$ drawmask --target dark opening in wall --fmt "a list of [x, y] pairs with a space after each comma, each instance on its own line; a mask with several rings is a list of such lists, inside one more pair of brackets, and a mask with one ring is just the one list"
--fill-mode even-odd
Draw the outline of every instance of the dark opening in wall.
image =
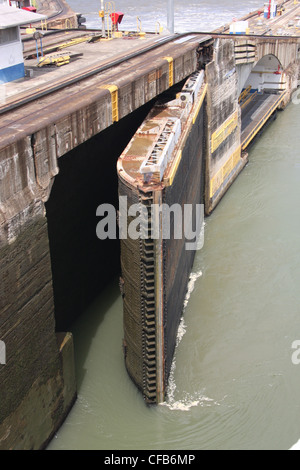
[[101, 204], [112, 204], [118, 211], [118, 181], [116, 167], [118, 158], [137, 129], [148, 113], [153, 103], [149, 103], [130, 115], [59, 159], [59, 173], [56, 177], [46, 209], [52, 269], [56, 325], [56, 331], [63, 331], [68, 329], [73, 322], [103, 290], [113, 278], [120, 274], [120, 251], [119, 240], [99, 240], [96, 235], [96, 227], [99, 220], [96, 216], [97, 207]]

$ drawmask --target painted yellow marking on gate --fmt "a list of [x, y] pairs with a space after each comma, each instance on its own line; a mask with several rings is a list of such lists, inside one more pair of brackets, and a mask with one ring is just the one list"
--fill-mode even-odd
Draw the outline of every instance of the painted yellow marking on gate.
[[238, 111], [237, 111], [232, 115], [212, 134], [211, 141], [211, 153], [214, 153], [215, 151], [222, 143], [235, 129], [238, 125]]
[[208, 87], [208, 84], [206, 84], [203, 91], [202, 95], [196, 109], [194, 114], [193, 117], [193, 124], [195, 124], [197, 118], [200, 110], [202, 106], [204, 100], [206, 96]]
[[170, 174], [166, 182], [167, 187], [168, 186], [172, 186], [180, 163], [182, 158], [182, 149], [178, 150], [178, 151], [174, 160]]
[[222, 186], [226, 179], [235, 168], [241, 159], [241, 146], [239, 146], [235, 152], [231, 155], [227, 161], [223, 166], [210, 181], [210, 197], [211, 199], [214, 195], [219, 189]]
[[[172, 186], [173, 183], [179, 166], [182, 159], [182, 149], [178, 149], [177, 153], [171, 168], [170, 174], [166, 180], [165, 179], [165, 184], [168, 186]], [[206, 84], [203, 90], [201, 97], [194, 113], [192, 122], [195, 124], [196, 120], [201, 108], [207, 93], [208, 85]]]

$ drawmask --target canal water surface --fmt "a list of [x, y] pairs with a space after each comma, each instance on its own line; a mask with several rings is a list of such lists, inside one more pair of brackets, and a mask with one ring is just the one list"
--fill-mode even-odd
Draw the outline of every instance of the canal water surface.
[[[62, 427], [49, 444], [48, 449], [150, 450], [247, 449], [289, 449], [300, 437], [300, 365], [293, 364], [293, 342], [300, 339], [300, 136], [299, 128], [300, 105], [291, 103], [268, 128], [249, 151], [249, 163], [212, 215], [206, 219], [204, 248], [197, 254], [190, 283], [183, 320], [180, 329], [166, 404], [148, 408], [126, 373], [121, 345], [123, 336], [122, 303], [117, 278], [73, 326], [78, 393], [78, 399]], [[175, 1], [175, 29], [181, 31], [210, 29], [262, 5], [256, 1]], [[150, 29], [152, 15], [164, 15], [164, 2], [129, 1], [119, 0], [117, 9], [128, 13], [130, 23], [138, 13]], [[100, 2], [70, 0], [68, 4], [88, 18], [88, 26], [95, 27]], [[204, 18], [211, 24], [205, 29]]]

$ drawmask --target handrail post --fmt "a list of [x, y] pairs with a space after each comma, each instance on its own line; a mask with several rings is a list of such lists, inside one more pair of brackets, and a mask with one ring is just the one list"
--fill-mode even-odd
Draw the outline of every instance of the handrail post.
[[168, 20], [167, 18], [168, 24], [168, 29], [173, 35], [174, 31], [174, 0], [168, 0]]

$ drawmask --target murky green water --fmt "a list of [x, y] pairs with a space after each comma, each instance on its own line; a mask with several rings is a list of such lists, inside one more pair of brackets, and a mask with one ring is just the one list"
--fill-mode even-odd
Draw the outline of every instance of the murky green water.
[[167, 404], [148, 408], [125, 371], [122, 349], [122, 304], [117, 279], [73, 327], [79, 397], [64, 425], [49, 445], [48, 449], [160, 450], [235, 449], [289, 449], [300, 437], [300, 367], [292, 364], [292, 342], [300, 338], [300, 213], [300, 135], [299, 131], [300, 105], [290, 104], [253, 147], [250, 152], [249, 163], [210, 218], [206, 220], [204, 249], [197, 255], [193, 271], [194, 285], [186, 307], [169, 388], [170, 395]]

